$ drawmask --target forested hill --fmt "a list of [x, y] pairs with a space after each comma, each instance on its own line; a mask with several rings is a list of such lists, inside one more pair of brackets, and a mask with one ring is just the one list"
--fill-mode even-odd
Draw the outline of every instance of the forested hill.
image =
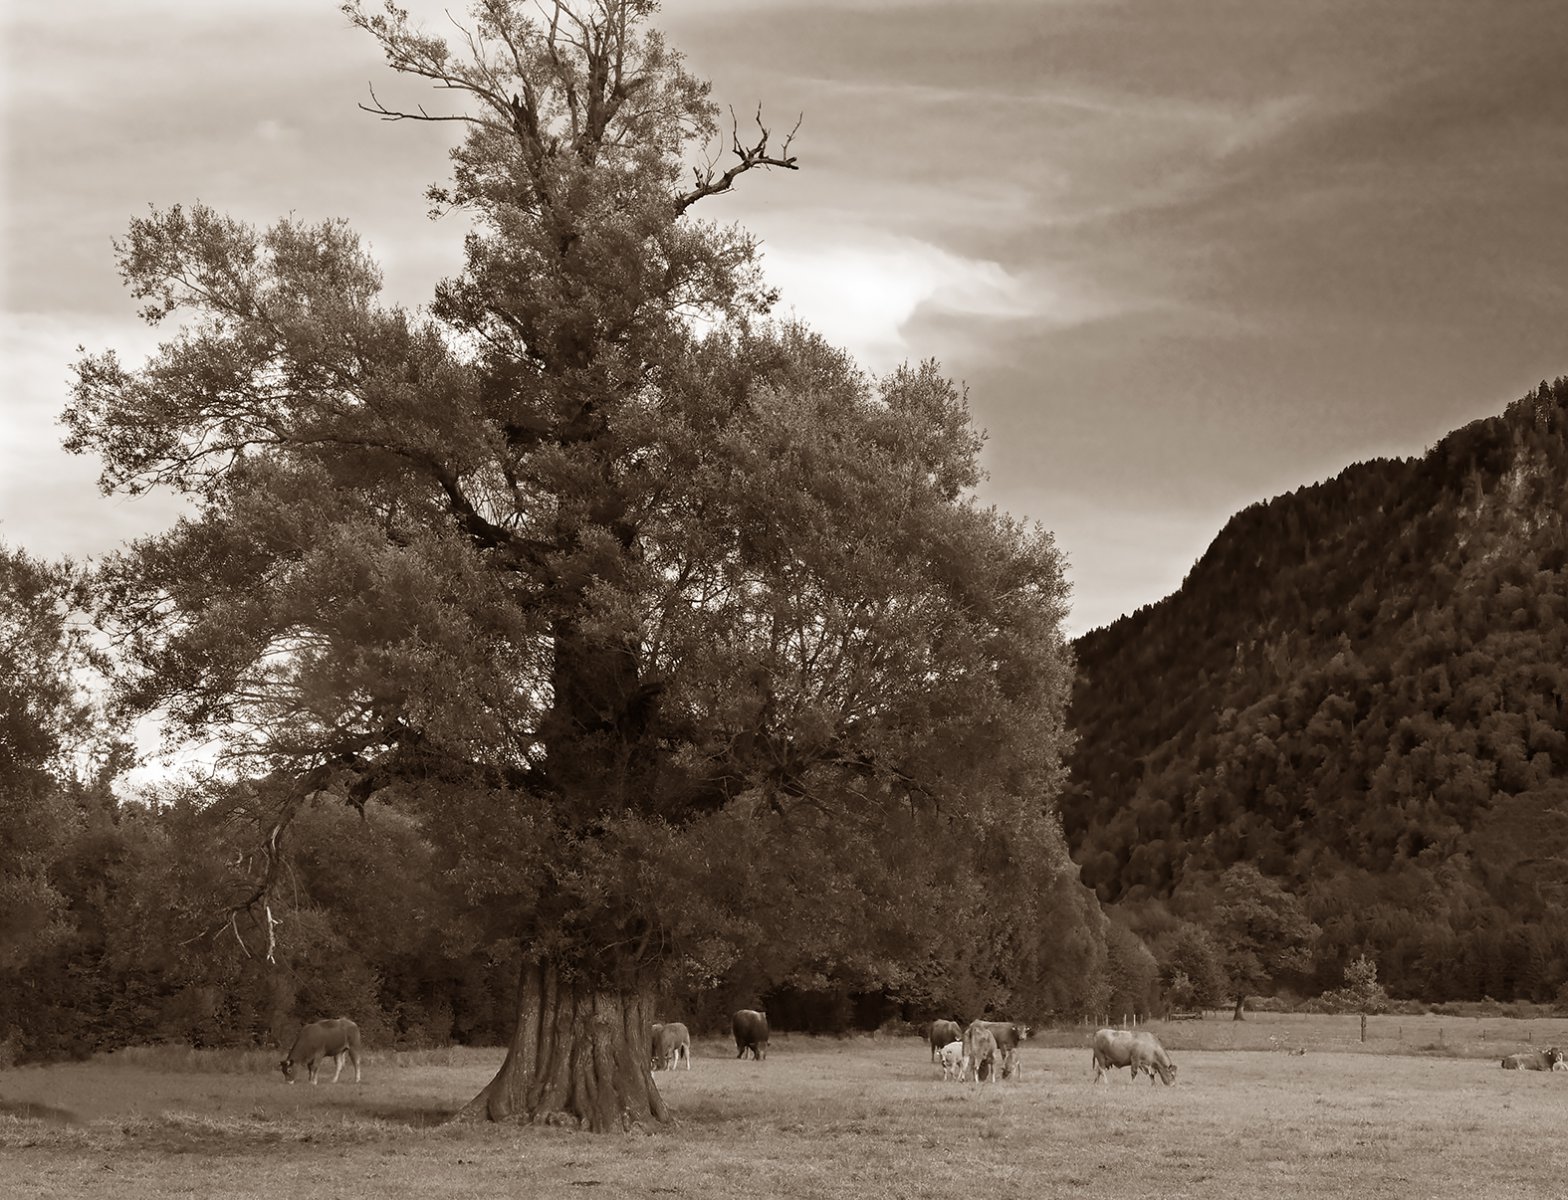
[[1359, 463], [1327, 481], [1250, 507], [1232, 518], [1173, 595], [1078, 640], [1079, 677], [1071, 709], [1079, 737], [1062, 814], [1083, 877], [1107, 900], [1181, 899], [1234, 861], [1250, 861], [1307, 900], [1324, 933], [1317, 954], [1320, 983], [1338, 983], [1337, 968], [1355, 948], [1371, 949], [1394, 993], [1433, 998], [1546, 998], [1568, 976], [1568, 380], [1562, 377], [1509, 406], [1504, 414], [1457, 429], [1420, 458]]

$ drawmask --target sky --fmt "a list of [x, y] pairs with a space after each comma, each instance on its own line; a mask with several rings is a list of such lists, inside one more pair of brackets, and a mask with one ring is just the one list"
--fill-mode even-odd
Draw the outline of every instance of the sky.
[[[782, 131], [795, 124], [800, 171], [755, 173], [705, 207], [756, 232], [784, 305], [877, 371], [932, 357], [967, 387], [972, 414], [988, 435], [981, 499], [1052, 529], [1069, 562], [1074, 636], [1172, 592], [1232, 512], [1376, 455], [1421, 453], [1445, 433], [1568, 371], [1568, 10], [1561, 0], [849, 0], [668, 0], [656, 22], [723, 102]], [[0, 539], [39, 555], [95, 556], [168, 523], [179, 509], [168, 497], [102, 498], [95, 463], [63, 452], [59, 424], [78, 344], [137, 360], [157, 344], [116, 275], [111, 242], [149, 207], [201, 201], [244, 220], [347, 218], [384, 265], [390, 299], [416, 305], [459, 263], [461, 226], [427, 219], [424, 187], [446, 179], [449, 126], [379, 122], [356, 108], [372, 83], [386, 101], [437, 106], [443, 97], [385, 70], [376, 47], [326, 0], [74, 0], [70, 5], [3, 0], [3, 229], [0, 244]], [[450, 27], [439, 2], [406, 0], [431, 29]]]

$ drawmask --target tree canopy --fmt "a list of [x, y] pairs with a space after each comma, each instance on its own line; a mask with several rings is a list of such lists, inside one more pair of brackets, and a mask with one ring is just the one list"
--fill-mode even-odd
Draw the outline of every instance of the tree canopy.
[[[642, 1044], [658, 982], [679, 971], [714, 977], [746, 958], [769, 980], [847, 979], [919, 989], [952, 984], [936, 943], [951, 922], [1009, 954], [973, 969], [989, 998], [1037, 994], [1061, 971], [1041, 955], [1059, 918], [1086, 932], [1066, 963], [1093, 959], [1093, 899], [1077, 900], [1053, 811], [1071, 666], [1060, 628], [1068, 590], [1051, 536], [974, 502], [980, 444], [961, 392], [929, 361], [874, 379], [808, 329], [773, 320], [752, 237], [696, 217], [695, 206], [757, 168], [795, 166], [760, 120], [754, 143], [731, 130], [727, 167], [705, 151], [721, 127], [707, 89], [647, 24], [646, 0], [534, 6], [482, 0], [459, 48], [416, 30], [398, 8], [344, 11], [382, 45], [392, 69], [457, 94], [466, 132], [435, 202], [467, 213], [466, 266], [417, 311], [383, 301], [379, 269], [343, 223], [288, 220], [257, 230], [199, 205], [137, 219], [116, 252], [149, 321], [184, 322], [143, 367], [84, 357], [67, 417], [71, 448], [101, 457], [105, 488], [173, 487], [193, 499], [196, 514], [114, 558], [103, 574], [104, 612], [125, 640], [124, 700], [204, 737], [220, 732], [235, 771], [267, 782], [251, 795], [265, 835], [247, 905], [267, 905], [292, 821], [311, 795], [385, 801], [417, 817], [444, 874], [496, 933], [519, 939], [525, 960], [513, 1052], [475, 1111], [612, 1128], [663, 1112]], [[433, 119], [376, 99], [384, 116]]]

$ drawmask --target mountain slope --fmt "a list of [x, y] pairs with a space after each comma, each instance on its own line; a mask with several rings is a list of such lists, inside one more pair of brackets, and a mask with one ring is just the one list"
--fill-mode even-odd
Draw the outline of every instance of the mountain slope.
[[1331, 480], [1248, 508], [1229, 521], [1174, 595], [1079, 639], [1073, 720], [1080, 736], [1062, 816], [1085, 878], [1106, 900], [1180, 897], [1232, 862], [1252, 861], [1305, 897], [1324, 931], [1318, 973], [1335, 985], [1339, 965], [1354, 949], [1371, 948], [1393, 989], [1428, 996], [1546, 996], [1568, 979], [1568, 379], [1558, 379], [1491, 417], [1453, 432], [1420, 458], [1359, 463]]

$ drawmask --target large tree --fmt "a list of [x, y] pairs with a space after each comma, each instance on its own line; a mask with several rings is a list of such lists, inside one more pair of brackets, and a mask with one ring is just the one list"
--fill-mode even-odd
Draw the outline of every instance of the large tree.
[[[660, 982], [673, 970], [711, 979], [743, 961], [766, 961], [765, 977], [915, 985], [944, 971], [937, 941], [957, 918], [974, 943], [1015, 943], [1032, 956], [1016, 979], [1038, 982], [1050, 893], [1068, 867], [1053, 813], [1070, 660], [1059, 630], [1067, 588], [1051, 536], [973, 502], [979, 445], [962, 396], [932, 363], [874, 380], [807, 330], [763, 319], [770, 302], [748, 234], [698, 219], [695, 206], [758, 167], [795, 165], [758, 120], [754, 141], [730, 129], [728, 165], [702, 153], [720, 131], [708, 90], [648, 26], [649, 0], [543, 5], [481, 0], [460, 51], [414, 29], [401, 11], [344, 10], [382, 44], [391, 67], [457, 95], [466, 132], [436, 203], [467, 213], [466, 266], [418, 313], [381, 302], [378, 270], [344, 225], [283, 222], [260, 232], [197, 206], [136, 220], [118, 250], [124, 276], [154, 322], [180, 312], [186, 325], [140, 370], [101, 354], [79, 363], [69, 445], [102, 456], [105, 488], [173, 487], [193, 498], [196, 514], [109, 563], [103, 593], [128, 653], [124, 697], [204, 737], [220, 731], [237, 766], [268, 777], [251, 801], [266, 835], [249, 904], [265, 912], [292, 813], [320, 791], [397, 803], [421, 818], [451, 882], [525, 953], [515, 1032], [504, 1066], [467, 1112], [608, 1130], [667, 1115], [647, 1068], [646, 1034]], [[420, 120], [432, 114], [376, 100], [372, 110]]]
[[1234, 1003], [1233, 1020], [1244, 1020], [1245, 1000], [1251, 994], [1271, 994], [1281, 976], [1305, 973], [1310, 965], [1310, 951], [1321, 930], [1308, 917], [1302, 901], [1249, 863], [1238, 863], [1229, 868], [1218, 880], [1216, 902], [1212, 917], [1213, 931], [1221, 949], [1223, 967]]

